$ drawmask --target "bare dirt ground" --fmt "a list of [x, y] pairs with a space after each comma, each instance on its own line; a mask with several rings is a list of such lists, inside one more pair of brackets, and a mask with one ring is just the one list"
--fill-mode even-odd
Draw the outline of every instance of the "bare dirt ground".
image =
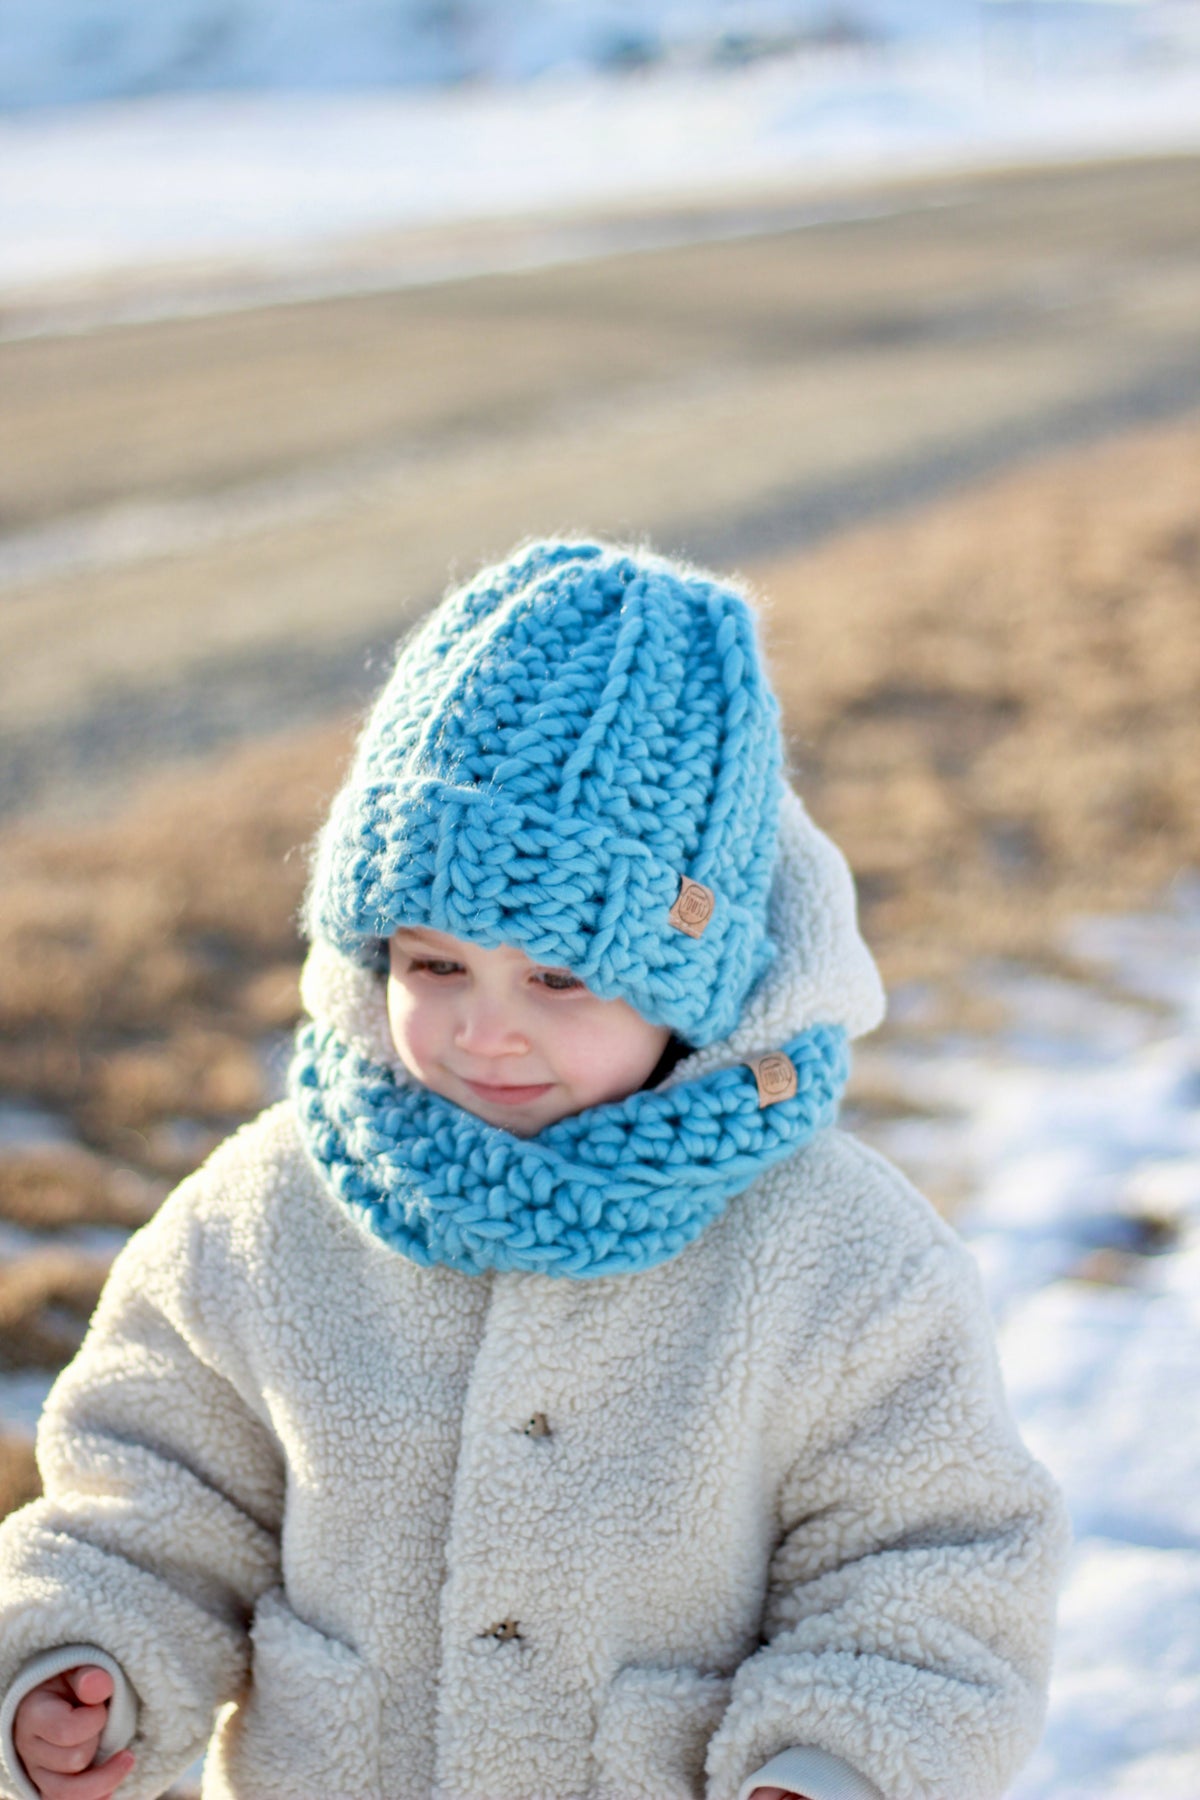
[[[1054, 965], [1053, 927], [1074, 914], [1147, 904], [1200, 859], [1194, 773], [1200, 758], [1200, 395], [1163, 386], [1194, 344], [1200, 244], [1185, 228], [1196, 173], [1174, 164], [999, 182], [974, 230], [941, 207], [846, 230], [599, 264], [417, 296], [403, 332], [356, 303], [197, 323], [205, 379], [183, 357], [184, 326], [165, 327], [155, 360], [139, 330], [3, 346], [31, 455], [4, 498], [22, 533], [127, 503], [215, 503], [204, 543], [181, 527], [165, 549], [93, 543], [79, 564], [15, 584], [0, 605], [6, 747], [15, 770], [0, 846], [0, 1093], [45, 1116], [0, 1150], [0, 1230], [28, 1246], [0, 1264], [0, 1372], [58, 1367], [79, 1340], [106, 1266], [78, 1229], [134, 1226], [222, 1134], [271, 1095], [295, 1009], [303, 851], [342, 768], [353, 729], [344, 694], [364, 679], [362, 647], [487, 552], [532, 529], [586, 522], [738, 564], [759, 590], [799, 788], [858, 870], [866, 929], [891, 984], [925, 984], [927, 1028], [986, 1021], [969, 976], [980, 955]], [[386, 460], [400, 443], [409, 476], [338, 484], [264, 524], [259, 480], [328, 473], [342, 454]], [[971, 472], [1123, 420], [1126, 408], [1178, 417], [966, 483]], [[0, 1513], [35, 1489], [28, 1440], [0, 1426]], [[1034, 288], [1070, 266], [1072, 301], [1059, 311], [1032, 306]], [[276, 682], [302, 722], [283, 734], [254, 699]], [[956, 334], [942, 326], [990, 306], [1009, 323]], [[873, 519], [829, 536], [838, 503]], [[941, 498], [897, 512], [898, 499], [922, 494], [940, 470]], [[455, 360], [474, 335], [494, 346], [470, 365]], [[865, 1081], [857, 1104], [889, 1107]]]
[[0, 812], [87, 811], [122, 794], [144, 764], [322, 716], [370, 688], [363, 661], [460, 572], [529, 533], [574, 528], [640, 537], [727, 565], [802, 546], [846, 524], [912, 504], [1027, 458], [1200, 405], [1200, 160], [1174, 159], [897, 184], [846, 197], [820, 222], [743, 238], [340, 299], [89, 331], [0, 336], [0, 397], [12, 454], [0, 475]]

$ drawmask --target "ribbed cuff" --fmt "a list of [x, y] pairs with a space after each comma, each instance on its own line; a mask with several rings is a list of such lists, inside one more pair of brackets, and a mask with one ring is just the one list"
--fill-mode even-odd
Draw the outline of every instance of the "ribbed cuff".
[[111, 1656], [91, 1645], [61, 1646], [39, 1654], [23, 1666], [0, 1705], [0, 1761], [7, 1784], [24, 1800], [41, 1800], [37, 1790], [29, 1780], [16, 1750], [13, 1734], [16, 1710], [27, 1693], [49, 1679], [83, 1665], [98, 1666], [111, 1675], [115, 1689], [108, 1703], [107, 1719], [92, 1767], [103, 1763], [130, 1743], [136, 1734], [138, 1699], [122, 1668]]
[[748, 1778], [739, 1791], [737, 1800], [749, 1800], [755, 1789], [761, 1787], [776, 1787], [809, 1800], [886, 1800], [880, 1790], [851, 1766], [832, 1754], [813, 1747], [795, 1747], [782, 1751]]

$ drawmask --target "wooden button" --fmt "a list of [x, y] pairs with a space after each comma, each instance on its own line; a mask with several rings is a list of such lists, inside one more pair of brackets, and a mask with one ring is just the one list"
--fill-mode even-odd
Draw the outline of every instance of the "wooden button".
[[767, 1054], [751, 1061], [749, 1065], [755, 1077], [760, 1109], [794, 1097], [798, 1090], [797, 1074], [794, 1065], [781, 1050]]
[[682, 875], [679, 894], [668, 916], [670, 925], [696, 939], [700, 938], [712, 917], [715, 907], [715, 893], [703, 884]]
[[511, 1616], [489, 1628], [483, 1635], [502, 1641], [509, 1641], [520, 1637], [518, 1626], [519, 1622]]
[[522, 1429], [525, 1435], [537, 1438], [547, 1437], [551, 1434], [547, 1416], [542, 1412], [535, 1412]]

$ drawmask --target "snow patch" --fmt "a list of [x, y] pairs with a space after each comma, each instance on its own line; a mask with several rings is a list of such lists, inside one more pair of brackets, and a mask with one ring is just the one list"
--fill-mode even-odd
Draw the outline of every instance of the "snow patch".
[[[368, 0], [325, 14], [315, 0], [221, 6], [232, 36], [205, 79], [184, 80], [168, 38], [195, 38], [197, 15], [219, 16], [200, 0], [98, 8], [78, 0], [10, 0], [6, 14], [9, 74], [0, 78], [0, 136], [0, 288], [16, 289], [140, 268], [223, 259], [259, 269], [307, 258], [312, 268], [363, 236], [451, 222], [666, 201], [670, 196], [754, 191], [784, 183], [813, 191], [832, 180], [1200, 147], [1200, 45], [1176, 31], [1161, 54], [1150, 52], [1149, 22], [1161, 9], [1074, 4], [1050, 51], [1028, 24], [1052, 11], [1039, 0], [1015, 6], [967, 4], [875, 10], [861, 40], [839, 48], [798, 45], [791, 53], [728, 66], [676, 55], [619, 80], [584, 56], [551, 57], [540, 79], [488, 63], [487, 79], [446, 87], [432, 72], [399, 87], [379, 34], [409, 46], [395, 7]], [[509, 51], [532, 6], [506, 10], [493, 35]], [[646, 3], [621, 13], [670, 36], [673, 16]], [[546, 7], [564, 31], [600, 14], [594, 6]], [[1101, 56], [1102, 25], [1119, 13], [1126, 27]], [[262, 48], [240, 63], [229, 46], [259, 32]], [[709, 36], [735, 9], [703, 8]], [[422, 4], [422, 18], [464, 11]]]
[[1024, 1437], [1064, 1487], [1076, 1540], [1063, 1600], [1047, 1731], [1008, 1800], [1194, 1800], [1200, 1789], [1200, 1344], [1200, 883], [1186, 878], [1160, 915], [1079, 921], [1066, 936], [1081, 965], [1078, 982], [992, 964], [980, 982], [1009, 1008], [1009, 1023], [983, 1044], [956, 1039], [917, 1051], [901, 1047], [883, 1058], [896, 1087], [932, 1115], [875, 1128], [874, 1139], [934, 1188], [954, 1182], [973, 1195], [956, 1219], [980, 1263], [997, 1321], [1005, 1381]]

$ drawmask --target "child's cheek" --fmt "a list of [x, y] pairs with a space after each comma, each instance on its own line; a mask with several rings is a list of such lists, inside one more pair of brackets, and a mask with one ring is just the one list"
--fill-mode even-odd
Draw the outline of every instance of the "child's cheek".
[[392, 1039], [397, 1052], [411, 1073], [420, 1075], [423, 1066], [428, 1064], [434, 1052], [435, 1023], [432, 1009], [421, 1000], [402, 979], [392, 975], [388, 982], [387, 995], [388, 1016]]
[[638, 1090], [658, 1060], [668, 1033], [659, 1033], [624, 1013], [612, 1014], [601, 1001], [580, 1008], [561, 1033], [559, 1044], [561, 1073], [576, 1089], [586, 1105], [618, 1100]]
[[539, 1052], [552, 1066], [556, 1078], [574, 1086], [585, 1081], [604, 1056], [604, 1035], [596, 1020], [593, 1004], [585, 1000], [581, 1003], [542, 1004], [538, 1009], [539, 1016], [531, 1022], [531, 1036]]

